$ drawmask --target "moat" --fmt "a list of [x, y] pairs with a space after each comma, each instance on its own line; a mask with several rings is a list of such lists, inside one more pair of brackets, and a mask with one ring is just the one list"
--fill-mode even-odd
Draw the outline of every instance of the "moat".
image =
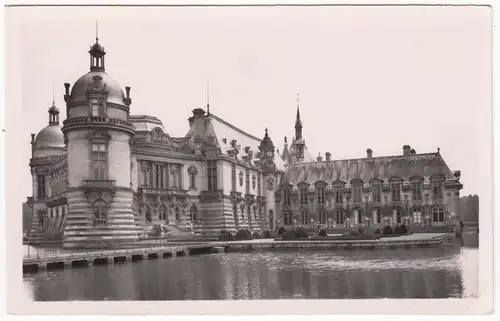
[[36, 301], [103, 300], [187, 300], [277, 299], [402, 298], [431, 298], [472, 297], [477, 294], [478, 234], [467, 232], [463, 238], [437, 248], [426, 248], [337, 251], [298, 249], [288, 249], [226, 253], [172, 258], [167, 260], [146, 260], [138, 262], [47, 271], [23, 276], [27, 296]]

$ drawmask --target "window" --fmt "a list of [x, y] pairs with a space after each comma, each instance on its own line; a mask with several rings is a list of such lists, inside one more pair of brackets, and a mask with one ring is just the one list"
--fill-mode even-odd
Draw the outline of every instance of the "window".
[[147, 176], [147, 170], [143, 168], [142, 170], [141, 168], [140, 184], [142, 186], [146, 186], [147, 184], [146, 178]]
[[381, 185], [378, 183], [376, 183], [372, 185], [372, 201], [377, 203], [381, 202]]
[[38, 188], [37, 195], [38, 193], [38, 198], [45, 198], [46, 196], [46, 190], [45, 179], [45, 175], [37, 175], [37, 182]]
[[208, 190], [211, 191], [216, 191], [217, 189], [217, 161], [213, 160], [212, 160], [207, 161], [208, 186]]
[[360, 203], [362, 198], [362, 186], [360, 185], [355, 185], [357, 186], [353, 186], [353, 201], [356, 203]]
[[433, 222], [444, 223], [445, 221], [445, 217], [443, 208], [439, 207], [437, 207], [433, 209]]
[[392, 200], [393, 202], [397, 202], [401, 201], [401, 183], [399, 182], [393, 182], [391, 186], [392, 196]]
[[175, 218], [176, 222], [180, 222], [181, 218], [180, 213], [180, 209], [179, 207], [175, 207]]
[[107, 180], [107, 148], [106, 144], [98, 143], [96, 144], [92, 144], [92, 158], [91, 160], [92, 164], [93, 180]]
[[356, 209], [353, 211], [354, 217], [354, 221], [358, 224], [362, 224], [362, 214], [360, 209]]
[[303, 205], [307, 205], [307, 188], [301, 188], [300, 191], [300, 204]]
[[422, 199], [422, 183], [419, 181], [415, 182], [413, 182], [411, 183], [412, 189], [412, 200], [417, 201], [421, 201]]
[[433, 182], [432, 187], [433, 196], [434, 200], [442, 200], [443, 198], [443, 193], [442, 182]]
[[291, 212], [287, 211], [284, 214], [284, 225], [292, 225], [292, 216]]
[[308, 214], [308, 212], [307, 211], [303, 211], [301, 217], [301, 224], [305, 225], [309, 223]]
[[144, 209], [146, 220], [146, 222], [152, 222], [151, 214], [150, 209], [148, 205], [144, 205]]
[[91, 100], [92, 112], [92, 116], [94, 117], [98, 117], [100, 116], [99, 109], [99, 103], [98, 99], [95, 99], [95, 98]]
[[253, 207], [254, 219], [256, 222], [258, 218], [257, 215], [257, 208], [255, 207]]
[[341, 187], [336, 187], [335, 189], [334, 187], [335, 203], [339, 204], [342, 203], [343, 203], [343, 192]]
[[155, 164], [154, 166], [155, 184], [155, 188], [158, 188], [162, 189], [164, 188], [163, 173], [163, 166], [158, 164]]
[[325, 191], [323, 187], [319, 187], [318, 189], [317, 187], [317, 200], [318, 204], [323, 205], [325, 202]]
[[422, 222], [422, 208], [418, 207], [414, 207], [412, 210], [412, 217], [413, 223], [418, 224]]
[[344, 224], [344, 214], [343, 210], [339, 209], [337, 209], [335, 213], [336, 213], [335, 217], [336, 221], [336, 224], [339, 225]]
[[239, 227], [238, 210], [238, 208], [236, 204], [233, 204], [233, 215], [235, 223], [236, 229], [240, 228]]
[[326, 214], [324, 209], [321, 209], [319, 212], [319, 223], [322, 224], [326, 224]]
[[194, 166], [190, 166], [188, 169], [189, 181], [189, 189], [194, 190], [196, 190], [196, 180], [197, 170]]
[[235, 191], [237, 190], [236, 183], [236, 164], [232, 164], [231, 167], [232, 165], [232, 190]]
[[163, 221], [165, 220], [166, 222], [167, 218], [167, 210], [165, 206], [166, 205], [161, 205], [159, 209], [159, 220]]
[[194, 205], [192, 205], [190, 209], [190, 216], [191, 222], [196, 222], [198, 220], [197, 215], [197, 207]]
[[382, 217], [380, 209], [374, 209], [373, 212], [373, 220], [376, 224], [380, 224], [382, 221]]
[[402, 212], [401, 208], [397, 208], [393, 210], [393, 217], [394, 221], [398, 224], [401, 224], [402, 220]]
[[284, 205], [289, 206], [291, 203], [290, 191], [288, 190], [284, 190], [283, 193]]
[[94, 224], [97, 225], [106, 225], [107, 221], [106, 203], [102, 200], [97, 200], [94, 204]]

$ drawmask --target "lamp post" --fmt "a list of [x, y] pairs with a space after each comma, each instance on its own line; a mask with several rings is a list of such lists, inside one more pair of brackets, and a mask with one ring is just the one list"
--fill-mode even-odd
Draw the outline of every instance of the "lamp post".
[[312, 231], [314, 224], [314, 218], [311, 218], [310, 221], [310, 228]]
[[331, 229], [332, 227], [332, 218], [328, 218], [328, 229]]
[[294, 230], [296, 222], [296, 220], [294, 217], [293, 221], [292, 230]]

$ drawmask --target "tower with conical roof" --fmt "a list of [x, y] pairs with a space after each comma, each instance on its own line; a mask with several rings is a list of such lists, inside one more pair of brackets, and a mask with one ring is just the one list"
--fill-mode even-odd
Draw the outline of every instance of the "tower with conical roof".
[[65, 83], [65, 97], [67, 112], [67, 118], [62, 129], [67, 143], [68, 157], [68, 187], [67, 196], [68, 210], [64, 238], [64, 247], [103, 247], [103, 245], [137, 240], [138, 234], [132, 209], [133, 193], [131, 186], [131, 161], [130, 142], [135, 132], [134, 127], [128, 120], [131, 101], [130, 96], [130, 87], [126, 87], [126, 96], [119, 84], [105, 72], [105, 51], [96, 34], [96, 41], [89, 51], [90, 59], [90, 71], [79, 78], [73, 85], [70, 92], [70, 83]]
[[296, 150], [296, 158], [297, 162], [302, 162], [304, 159], [304, 147], [305, 143], [303, 138], [302, 135], [302, 127], [303, 129], [302, 122], [300, 116], [299, 98], [299, 94], [297, 94], [297, 109], [295, 127], [295, 139], [294, 143]]

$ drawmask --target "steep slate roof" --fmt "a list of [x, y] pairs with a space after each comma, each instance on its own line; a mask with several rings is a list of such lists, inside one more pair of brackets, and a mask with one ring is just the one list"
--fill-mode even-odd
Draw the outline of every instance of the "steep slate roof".
[[[257, 154], [260, 150], [259, 147], [262, 140], [254, 136], [247, 133], [213, 114], [208, 115], [209, 121], [207, 125], [207, 135], [213, 134], [217, 138], [217, 143], [221, 149], [223, 154], [227, 155], [228, 150], [232, 149], [231, 140], [236, 140], [236, 145], [239, 146], [239, 158], [245, 154], [244, 148], [248, 146], [253, 153], [252, 160], [257, 160]], [[278, 154], [276, 154], [275, 161], [278, 170], [285, 170], [284, 162]], [[226, 142], [222, 141], [226, 138]]]
[[385, 181], [389, 180], [392, 177], [400, 177], [407, 179], [415, 175], [427, 178], [433, 175], [444, 175], [446, 179], [455, 179], [453, 174], [444, 161], [440, 154], [436, 153], [429, 153], [427, 154], [418, 154], [411, 156], [405, 156], [401, 155], [395, 156], [340, 160], [314, 162], [294, 164], [289, 166], [282, 180], [282, 184], [288, 183], [295, 185], [301, 182], [312, 184], [322, 180], [331, 183], [332, 181], [339, 180], [349, 183], [352, 179], [360, 179], [367, 183], [372, 179], [377, 177]]

